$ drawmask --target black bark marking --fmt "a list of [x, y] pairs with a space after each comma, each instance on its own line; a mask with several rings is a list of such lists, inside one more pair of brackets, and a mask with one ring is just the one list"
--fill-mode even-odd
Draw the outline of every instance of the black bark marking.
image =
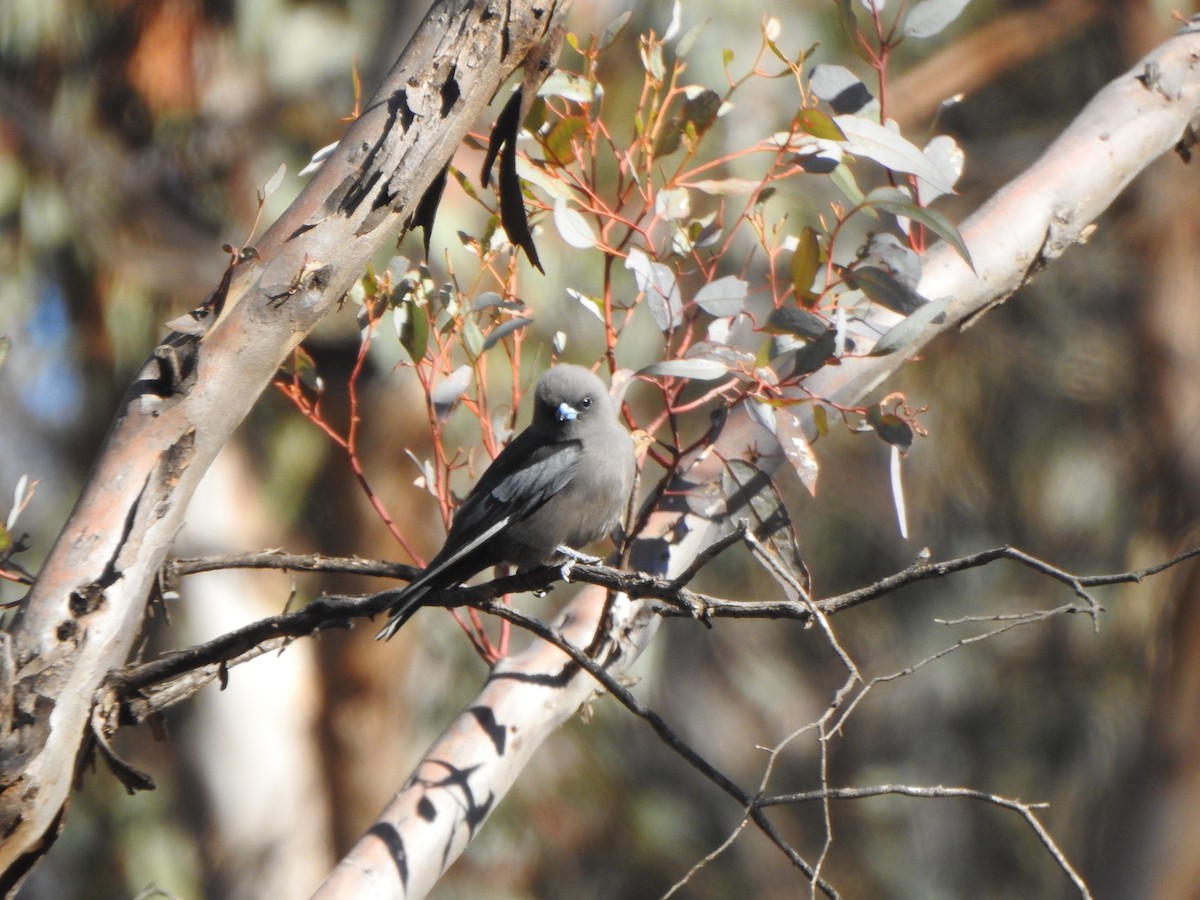
[[497, 722], [493, 710], [485, 706], [472, 707], [469, 711], [480, 727], [491, 741], [497, 756], [503, 757], [505, 753], [507, 731], [505, 727]]
[[452, 65], [449, 70], [440, 90], [441, 100], [441, 108], [440, 113], [442, 118], [448, 117], [461, 96], [461, 91], [456, 76], [456, 67]]
[[399, 89], [388, 102], [388, 108], [393, 118], [399, 113], [400, 122], [402, 127], [405, 132], [410, 128], [416, 117], [415, 113], [408, 104], [407, 95], [405, 89]]
[[[151, 478], [148, 474], [135, 501], [126, 514], [120, 537], [98, 578], [71, 591], [68, 597], [68, 610], [74, 618], [79, 618], [94, 611], [102, 606], [105, 599], [104, 594], [107, 589], [122, 577], [123, 573], [117, 566], [117, 560], [128, 543], [140, 510], [148, 492]], [[57, 628], [60, 635], [64, 632], [63, 623]]]
[[383, 842], [392, 860], [396, 865], [401, 883], [407, 887], [409, 874], [407, 864], [406, 852], [402, 837], [393, 825], [384, 823], [376, 823], [367, 832]]

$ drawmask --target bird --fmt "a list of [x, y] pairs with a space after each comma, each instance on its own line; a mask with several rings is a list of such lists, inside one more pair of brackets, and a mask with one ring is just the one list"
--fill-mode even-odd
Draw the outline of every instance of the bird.
[[408, 585], [398, 590], [388, 609], [389, 619], [376, 635], [376, 640], [389, 640], [431, 594], [460, 584], [486, 568], [506, 562], [521, 571], [581, 556], [578, 550], [613, 532], [620, 522], [633, 486], [636, 453], [631, 435], [617, 417], [616, 406], [600, 378], [585, 367], [562, 363], [547, 370], [536, 386], [532, 422], [495, 457], [456, 512], [442, 549]]

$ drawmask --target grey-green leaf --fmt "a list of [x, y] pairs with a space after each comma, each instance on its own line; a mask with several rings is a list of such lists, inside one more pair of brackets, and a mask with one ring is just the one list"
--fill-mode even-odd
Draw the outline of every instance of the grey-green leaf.
[[957, 19], [970, 0], [923, 0], [913, 6], [905, 20], [904, 31], [906, 36], [920, 39], [930, 37], [937, 34]]
[[696, 358], [668, 360], [652, 364], [641, 369], [637, 374], [677, 377], [703, 381], [716, 380], [727, 376], [731, 373], [725, 364], [712, 359]]
[[883, 355], [899, 351], [910, 345], [917, 335], [944, 313], [951, 298], [944, 297], [926, 303], [902, 321], [884, 333], [871, 350], [871, 355]]
[[695, 295], [695, 302], [707, 313], [718, 318], [733, 316], [743, 311], [748, 291], [748, 283], [734, 276], [725, 276], [709, 283], [700, 288]]

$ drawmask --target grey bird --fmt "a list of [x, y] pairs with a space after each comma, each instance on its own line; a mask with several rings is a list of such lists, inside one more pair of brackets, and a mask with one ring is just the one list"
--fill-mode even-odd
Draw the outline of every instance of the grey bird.
[[536, 387], [532, 423], [501, 451], [457, 510], [443, 547], [420, 574], [398, 592], [389, 608], [389, 618], [376, 639], [389, 639], [431, 594], [460, 584], [486, 568], [505, 562], [523, 570], [564, 561], [571, 555], [563, 550], [578, 550], [612, 532], [619, 523], [632, 489], [635, 465], [634, 445], [630, 434], [617, 418], [615, 406], [602, 381], [585, 367], [563, 364], [547, 370]]

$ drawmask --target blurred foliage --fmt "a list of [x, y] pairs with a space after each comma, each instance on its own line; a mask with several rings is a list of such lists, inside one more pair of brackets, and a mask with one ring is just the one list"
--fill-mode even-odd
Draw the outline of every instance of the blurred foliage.
[[[207, 296], [227, 261], [220, 244], [251, 242], [257, 190], [284, 160], [294, 174], [316, 149], [337, 138], [354, 108], [353, 66], [369, 91], [422, 10], [375, 3], [17, 0], [0, 7], [0, 333], [13, 341], [0, 375], [0, 510], [22, 474], [40, 483], [14, 534], [30, 533], [29, 567], [48, 551], [126, 383], [170, 320]], [[1143, 385], [1166, 360], [1147, 353], [1138, 295], [1149, 276], [1140, 248], [1138, 194], [1114, 208], [1089, 245], [1072, 249], [1019, 295], [964, 333], [945, 338], [888, 387], [931, 409], [920, 420], [930, 433], [904, 460], [911, 540], [896, 533], [885, 444], [833, 428], [816, 446], [822, 473], [815, 497], [790, 478], [783, 485], [818, 596], [858, 586], [903, 567], [924, 545], [943, 558], [1009, 542], [1077, 573], [1146, 566], [1177, 549], [1195, 515], [1194, 497], [1169, 490], [1157, 418]], [[1099, 592], [1108, 611], [1097, 636], [1083, 617], [1051, 620], [957, 652], [872, 694], [828, 746], [831, 784], [953, 783], [1051, 804], [1044, 821], [1076, 864], [1100, 873], [1119, 825], [1115, 794], [1144, 735], [1173, 581]], [[439, 896], [659, 897], [735, 828], [740, 813], [622, 710], [600, 699], [590, 720], [557, 733], [439, 889]], [[843, 675], [821, 634], [772, 623], [670, 623], [639, 665], [639, 693], [695, 746], [745, 785], [758, 779], [767, 747], [821, 715]], [[338, 852], [356, 837], [405, 772], [389, 752], [387, 768], [365, 766], [356, 754], [401, 735], [410, 756], [471, 696], [484, 671], [456, 630], [430, 611], [392, 651], [344, 634], [324, 636], [321, 734]], [[1065, 879], [1015, 815], [970, 801], [887, 798], [833, 804], [835, 841], [823, 872], [847, 897], [1068, 896]], [[219, 882], [205, 797], [172, 742], [122, 734], [123, 750], [161, 784], [155, 794], [126, 798], [104, 771], [88, 772], [63, 837], [21, 896], [129, 897], [153, 883], [179, 896], [196, 896]], [[960, 193], [939, 207], [956, 221], [1034, 158], [1094, 92], [1137, 57], [1121, 31], [1135, 15], [1168, 29], [1151, 5], [1093, 3], [1085, 26], [1025, 65], [997, 63], [986, 84], [940, 114], [938, 125], [966, 150]], [[240, 434], [280, 531], [297, 548], [395, 557], [396, 549], [345, 475], [345, 460], [270, 393]], [[1014, 567], [995, 567], [907, 591], [836, 617], [834, 629], [870, 677], [903, 668], [985, 627], [935, 625], [936, 620], [1058, 606], [1066, 589]], [[413, 347], [382, 326], [361, 384], [363, 458], [387, 504], [418, 523], [423, 548], [435, 546], [443, 508], [411, 484], [431, 446], [415, 380], [395, 367]], [[811, 1], [765, 7], [688, 0], [683, 30], [706, 20], [687, 57], [687, 81], [714, 87], [755, 53], [765, 12], [780, 18], [779, 44], [871, 78], [838, 23], [835, 3]], [[565, 289], [599, 295], [604, 274], [542, 249], [548, 277], [521, 276], [521, 299], [539, 315], [508, 338], [527, 340], [526, 365], [545, 362], [556, 331], [566, 333], [569, 352], [594, 360], [607, 348], [602, 326]], [[751, 829], [684, 888], [684, 897], [796, 896], [799, 874]], [[490, 212], [450, 182], [435, 231], [427, 295], [476, 265]], [[635, 108], [643, 70], [635, 35], [668, 27], [667, 4], [641, 4], [598, 67], [608, 106]], [[750, 84], [708, 139], [732, 155], [745, 135], [788, 129], [796, 99], [766, 79]], [[347, 309], [305, 344], [326, 385], [329, 417], [349, 415], [337, 398], [357, 358], [359, 325]], [[929, 43], [903, 45], [892, 63], [895, 78], [986, 24], [1045, 4], [974, 0], [963, 19]], [[777, 588], [745, 552], [727, 552], [704, 572], [697, 586], [721, 595], [772, 594]], [[787, 180], [769, 202], [799, 229], [836, 195], [823, 179]], [[809, 733], [783, 754], [771, 786], [798, 791], [818, 786], [820, 751]], [[824, 828], [818, 806], [772, 814], [810, 860], [820, 853]], [[580, 40], [603, 33], [622, 6], [578, 3], [569, 24]], [[761, 248], [743, 238], [728, 250], [719, 275], [764, 275]], [[656, 163], [705, 129], [704, 109], [681, 107]], [[461, 407], [446, 423], [448, 447], [478, 440], [478, 412]], [[510, 384], [491, 372], [498, 434], [511, 425]], [[658, 342], [624, 346], [630, 366], [657, 359]], [[299, 189], [291, 174], [264, 211], [267, 222]], [[480, 151], [466, 148], [456, 166], [475, 180]], [[904, 129], [921, 135], [936, 111], [923, 108]], [[463, 281], [462, 292], [503, 289], [506, 271], [492, 283]], [[183, 733], [189, 709], [168, 716], [171, 733]], [[420, 237], [409, 237], [397, 252], [418, 260]], [[22, 591], [0, 581], [0, 600], [15, 600]], [[556, 609], [564, 589], [530, 608]], [[957, 73], [933, 70], [951, 94]], [[305, 590], [345, 588], [332, 579]]]

